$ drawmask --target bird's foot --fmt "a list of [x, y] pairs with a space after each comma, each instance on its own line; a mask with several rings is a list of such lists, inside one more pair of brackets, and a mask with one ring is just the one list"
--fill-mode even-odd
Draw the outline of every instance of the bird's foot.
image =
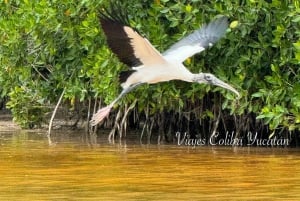
[[96, 126], [99, 123], [106, 117], [108, 116], [112, 107], [111, 105], [104, 107], [97, 111], [98, 112], [94, 114], [90, 122], [90, 123], [92, 126]]

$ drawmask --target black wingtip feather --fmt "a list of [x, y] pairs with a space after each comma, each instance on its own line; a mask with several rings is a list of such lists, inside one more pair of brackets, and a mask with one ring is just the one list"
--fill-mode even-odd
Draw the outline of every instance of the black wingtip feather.
[[106, 36], [108, 45], [112, 51], [114, 53], [118, 56], [119, 60], [125, 64], [130, 67], [137, 66], [141, 65], [143, 63], [134, 55], [134, 50], [131, 44], [131, 40], [128, 36], [124, 29], [125, 25], [126, 26], [130, 27], [129, 18], [127, 13], [125, 9], [122, 9], [121, 3], [111, 3], [109, 8], [104, 7], [99, 13], [99, 17], [101, 26]]
[[128, 14], [126, 11], [126, 9], [122, 9], [122, 4], [119, 2], [117, 1], [113, 3], [110, 3], [109, 7], [103, 7], [99, 14], [100, 21], [107, 21], [121, 24], [126, 26], [130, 26]]

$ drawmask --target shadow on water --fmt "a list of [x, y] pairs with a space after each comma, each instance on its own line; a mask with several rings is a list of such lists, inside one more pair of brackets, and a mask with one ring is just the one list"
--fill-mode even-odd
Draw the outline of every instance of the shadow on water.
[[220, 146], [203, 146], [193, 147], [173, 145], [161, 145], [141, 144], [128, 138], [124, 141], [117, 141], [113, 144], [107, 144], [107, 138], [104, 134], [100, 137], [82, 135], [78, 133], [54, 133], [53, 138], [56, 143], [55, 146], [49, 146], [45, 133], [18, 131], [20, 132], [0, 132], [0, 200], [300, 200], [300, 153], [298, 149], [276, 148], [264, 148]]

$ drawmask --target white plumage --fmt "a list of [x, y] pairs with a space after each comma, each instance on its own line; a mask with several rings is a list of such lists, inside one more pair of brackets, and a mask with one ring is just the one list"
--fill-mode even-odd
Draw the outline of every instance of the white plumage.
[[207, 25], [202, 26], [202, 27], [173, 45], [162, 54], [154, 48], [150, 42], [139, 34], [132, 28], [129, 25], [129, 21], [127, 15], [122, 12], [121, 8], [115, 7], [111, 7], [110, 10], [105, 9], [105, 13], [101, 13], [100, 22], [107, 39], [108, 44], [111, 50], [118, 56], [119, 60], [131, 68], [131, 70], [120, 73], [120, 80], [123, 90], [119, 96], [109, 105], [99, 110], [92, 118], [91, 123], [93, 125], [100, 123], [109, 113], [114, 104], [123, 96], [134, 88], [141, 84], [146, 83], [150, 84], [173, 80], [179, 80], [216, 85], [230, 90], [239, 96], [238, 91], [228, 84], [220, 80], [213, 75], [208, 73], [193, 74], [181, 63], [193, 55], [202, 51], [211, 46], [221, 38], [225, 33], [228, 26], [228, 21], [227, 17], [223, 16], [216, 19]]

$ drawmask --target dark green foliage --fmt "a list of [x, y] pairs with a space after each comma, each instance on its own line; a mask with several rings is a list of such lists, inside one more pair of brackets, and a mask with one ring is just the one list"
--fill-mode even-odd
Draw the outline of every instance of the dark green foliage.
[[[235, 95], [220, 88], [177, 81], [142, 87], [127, 95], [119, 106], [119, 110], [125, 110], [126, 103], [132, 103], [138, 98], [135, 112], [145, 117], [153, 117], [157, 121], [167, 118], [164, 122], [169, 125], [175, 124], [179, 125], [187, 115], [196, 121], [207, 120], [213, 124], [222, 108], [223, 125], [229, 123], [234, 130], [245, 131], [250, 121], [253, 129], [261, 119], [273, 131], [290, 131], [299, 130], [300, 116], [300, 4], [298, 0], [275, 0], [269, 1], [247, 0], [234, 1], [228, 0], [207, 1], [201, 0], [185, 0], [181, 1], [165, 0], [141, 1], [124, 1], [131, 24], [142, 34], [146, 36], [159, 51], [163, 51], [182, 37], [210, 21], [217, 15], [227, 15], [232, 23], [228, 33], [214, 47], [186, 61], [186, 66], [193, 72], [209, 72], [230, 83], [242, 93], [241, 100], [235, 100]], [[0, 2], [0, 90], [2, 97], [9, 96], [8, 106], [12, 111], [16, 121], [25, 126], [32, 124], [37, 125], [41, 122], [43, 115], [49, 106], [55, 104], [62, 90], [66, 87], [65, 101], [77, 99], [83, 102], [91, 98], [99, 97], [107, 104], [119, 94], [118, 72], [127, 69], [116, 58], [107, 47], [97, 16], [103, 5], [109, 5], [108, 0], [98, 1], [51, 1], [47, 0], [17, 1]]]

